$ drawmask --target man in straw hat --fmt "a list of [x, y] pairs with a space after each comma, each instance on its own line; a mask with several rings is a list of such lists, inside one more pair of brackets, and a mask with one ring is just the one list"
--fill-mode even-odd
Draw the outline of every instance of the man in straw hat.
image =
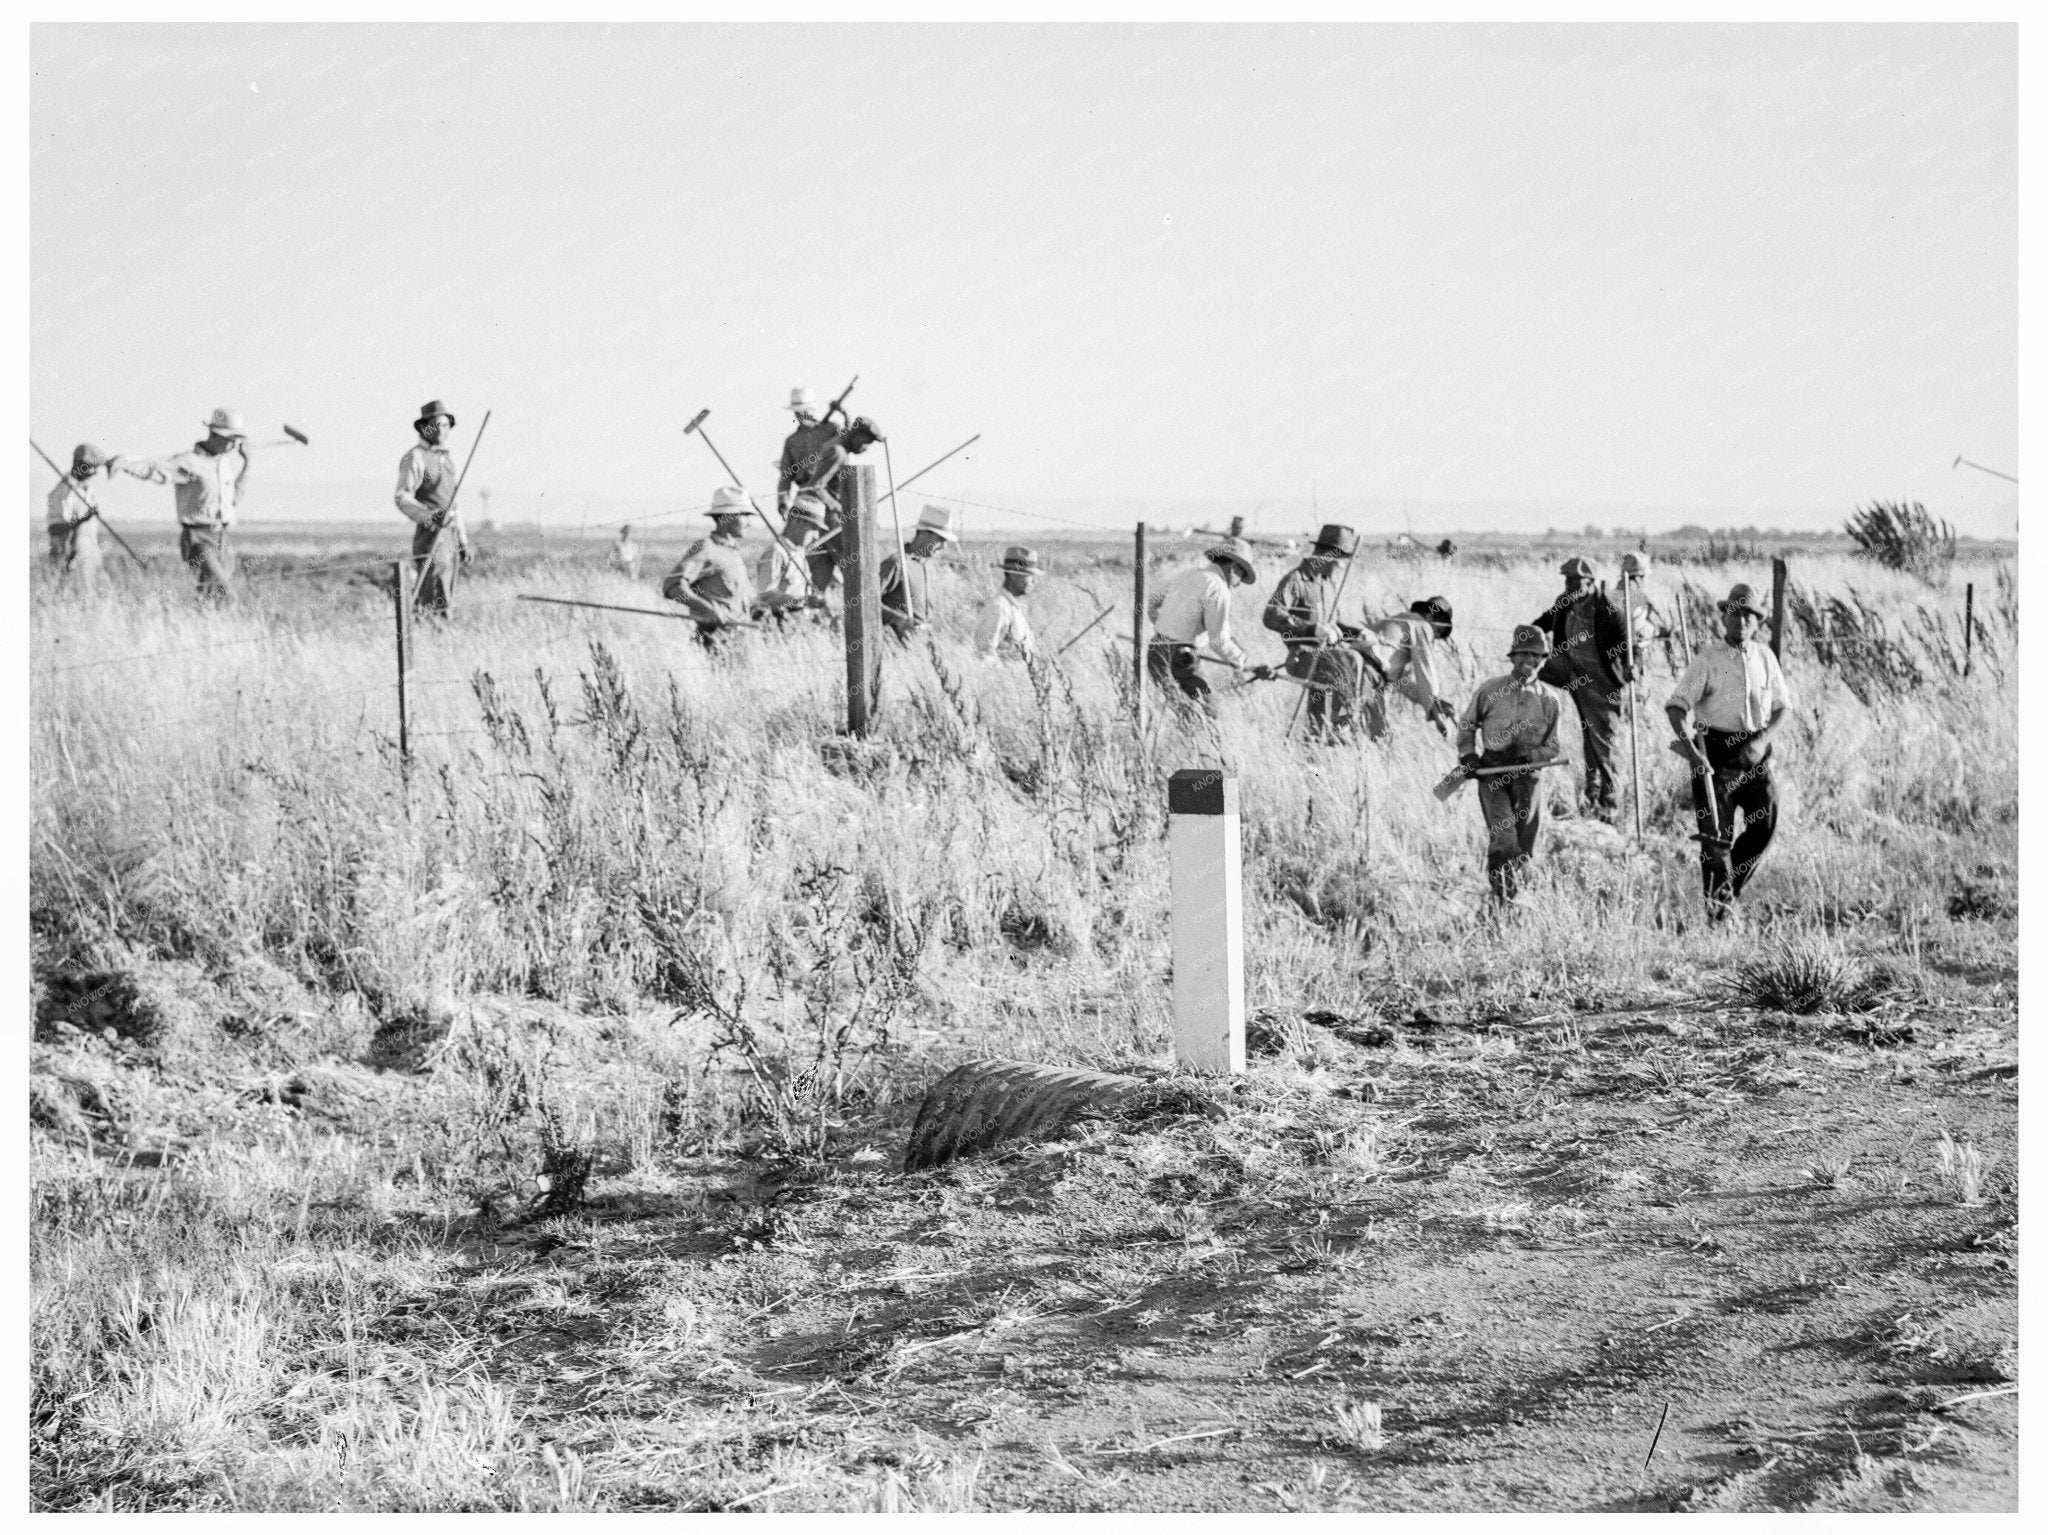
[[1000, 588], [984, 603], [975, 628], [975, 649], [982, 656], [1014, 655], [1028, 661], [1037, 657], [1037, 646], [1025, 602], [1043, 572], [1038, 553], [1023, 545], [1006, 548], [1001, 565], [1002, 580]]
[[754, 590], [740, 546], [750, 507], [743, 489], [723, 486], [715, 492], [710, 515], [713, 525], [710, 535], [691, 544], [664, 580], [661, 589], [663, 597], [682, 606], [697, 622], [699, 639], [708, 645], [719, 630], [747, 623], [754, 600]]
[[799, 387], [791, 390], [789, 408], [796, 420], [796, 427], [785, 439], [779, 464], [778, 491], [778, 513], [786, 515], [790, 502], [803, 484], [810, 483], [810, 470], [820, 450], [838, 434], [829, 420], [822, 420], [809, 390]]
[[[1776, 655], [1755, 636], [1765, 617], [1749, 584], [1736, 584], [1718, 605], [1722, 619], [1721, 639], [1703, 644], [1676, 684], [1665, 708], [1681, 751], [1693, 768], [1693, 796], [1701, 843], [1703, 883], [1709, 915], [1717, 921], [1730, 913], [1775, 835], [1778, 805], [1770, 764], [1772, 739], [1791, 706], [1792, 696]], [[1734, 812], [1743, 813], [1743, 831], [1734, 836]]]
[[1307, 726], [1310, 739], [1340, 739], [1351, 733], [1368, 671], [1373, 674], [1376, 694], [1381, 666], [1365, 646], [1351, 642], [1361, 630], [1339, 623], [1335, 610], [1338, 591], [1337, 568], [1355, 558], [1358, 534], [1347, 525], [1323, 525], [1308, 555], [1277, 581], [1262, 615], [1263, 626], [1281, 636], [1287, 647], [1286, 675], [1308, 683]]
[[103, 572], [103, 558], [99, 540], [99, 520], [84, 488], [97, 476], [110, 480], [116, 472], [161, 484], [164, 478], [146, 463], [124, 460], [91, 443], [80, 443], [74, 448], [69, 481], [59, 480], [47, 497], [47, 523], [50, 559], [60, 582], [73, 582], [88, 590], [96, 586]]
[[[1549, 637], [1536, 625], [1520, 625], [1514, 630], [1508, 654], [1512, 672], [1481, 683], [1460, 718], [1457, 739], [1461, 766], [1467, 770], [1541, 762], [1557, 757], [1562, 704], [1558, 694], [1537, 676], [1551, 652]], [[1497, 908], [1516, 898], [1521, 868], [1535, 857], [1542, 826], [1542, 804], [1537, 769], [1477, 778], [1478, 802], [1487, 833], [1486, 868], [1491, 898]]]
[[[436, 399], [423, 405], [414, 423], [418, 441], [402, 455], [394, 497], [397, 508], [414, 524], [411, 570], [415, 586], [415, 607], [422, 612], [444, 616], [448, 613], [458, 570], [470, 558], [467, 533], [453, 500], [460, 475], [447, 442], [457, 422], [443, 401]], [[443, 535], [452, 530], [453, 544]]]
[[207, 436], [188, 451], [160, 460], [121, 461], [122, 471], [143, 479], [172, 485], [180, 530], [180, 554], [195, 573], [201, 594], [218, 599], [229, 595], [231, 580], [226, 531], [232, 525], [250, 463], [243, 420], [239, 413], [223, 408], [214, 411], [206, 424]]
[[796, 557], [784, 549], [782, 542], [771, 539], [758, 558], [754, 571], [758, 608], [784, 623], [793, 614], [807, 609], [816, 614], [826, 608], [823, 586], [814, 593], [804, 573], [810, 564], [805, 551], [823, 530], [826, 514], [823, 502], [814, 492], [801, 492], [789, 504], [784, 515], [782, 537]]
[[[1230, 633], [1231, 591], [1238, 586], [1255, 584], [1257, 576], [1250, 547], [1242, 538], [1227, 537], [1205, 551], [1203, 564], [1175, 575], [1147, 605], [1154, 632], [1147, 653], [1147, 674], [1163, 687], [1173, 688], [1213, 719], [1217, 713], [1212, 691], [1200, 672], [1196, 643], [1207, 636], [1210, 653], [1233, 666], [1244, 670], [1246, 657]], [[1250, 668], [1251, 674], [1263, 680], [1276, 675], [1270, 666]]]
[[[879, 567], [879, 577], [882, 620], [895, 635], [904, 639], [928, 626], [928, 616], [917, 612], [904, 562], [893, 552], [883, 558]], [[944, 545], [958, 541], [954, 511], [943, 506], [927, 505], [921, 513], [913, 533], [903, 550], [904, 560], [914, 560], [922, 564]]]
[[1614, 815], [1618, 802], [1614, 770], [1624, 691], [1633, 678], [1624, 618], [1602, 586], [1596, 586], [1592, 564], [1580, 556], [1563, 562], [1564, 592], [1534, 621], [1549, 637], [1553, 651], [1543, 670], [1543, 679], [1571, 695], [1579, 715], [1585, 762], [1585, 796], [1597, 814]]

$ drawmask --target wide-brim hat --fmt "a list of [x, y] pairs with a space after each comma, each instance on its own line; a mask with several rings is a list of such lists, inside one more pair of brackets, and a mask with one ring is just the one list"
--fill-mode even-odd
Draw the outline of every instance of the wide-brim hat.
[[1575, 577], [1586, 580], [1592, 580], [1595, 573], [1590, 562], [1582, 557], [1573, 557], [1563, 562], [1559, 572], [1566, 577]]
[[797, 412], [817, 416], [818, 408], [807, 388], [798, 387], [791, 389], [788, 408], [792, 412]]
[[1410, 603], [1410, 612], [1419, 615], [1432, 622], [1443, 624], [1447, 631], [1453, 626], [1453, 611], [1451, 605], [1441, 596], [1433, 596]]
[[1042, 573], [1042, 564], [1036, 550], [1023, 546], [1011, 546], [1005, 549], [1000, 568], [1005, 571], [1029, 574]]
[[205, 424], [210, 433], [223, 437], [246, 438], [243, 418], [240, 413], [223, 408], [215, 410]]
[[1524, 624], [1515, 627], [1507, 654], [1511, 657], [1521, 653], [1528, 653], [1547, 658], [1551, 655], [1551, 644], [1549, 636], [1538, 626]]
[[88, 442], [79, 444], [74, 448], [72, 459], [74, 469], [101, 467], [109, 461], [109, 455], [96, 444]]
[[1328, 523], [1321, 528], [1315, 539], [1314, 552], [1321, 555], [1332, 556], [1348, 559], [1355, 555], [1358, 539], [1356, 531], [1348, 526]]
[[1621, 557], [1619, 563], [1620, 569], [1632, 578], [1638, 578], [1645, 574], [1650, 562], [1647, 555], [1637, 551], [1627, 551]]
[[722, 487], [715, 491], [709, 514], [713, 518], [746, 516], [751, 509], [744, 491], [736, 487]]
[[785, 521], [807, 522], [821, 529], [825, 524], [827, 515], [825, 504], [820, 496], [809, 490], [798, 493], [790, 502], [785, 515]]
[[1250, 547], [1244, 540], [1237, 538], [1226, 538], [1205, 551], [1205, 558], [1212, 560], [1227, 560], [1236, 563], [1244, 574], [1247, 584], [1256, 584], [1257, 572]]
[[1747, 583], [1739, 583], [1732, 588], [1728, 597], [1716, 605], [1723, 612], [1733, 609], [1749, 613], [1760, 621], [1767, 621], [1768, 615], [1756, 605], [1753, 589]]
[[955, 515], [953, 509], [928, 503], [921, 512], [914, 532], [929, 532], [947, 542], [958, 542], [958, 534], [954, 529]]
[[446, 417], [451, 428], [458, 424], [455, 416], [441, 400], [434, 399], [422, 406], [414, 423], [416, 430], [430, 420], [437, 416]]

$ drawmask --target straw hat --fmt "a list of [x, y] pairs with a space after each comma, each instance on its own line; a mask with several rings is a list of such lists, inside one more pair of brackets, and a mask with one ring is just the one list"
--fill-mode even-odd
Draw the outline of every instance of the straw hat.
[[74, 449], [72, 461], [74, 471], [99, 467], [109, 462], [109, 455], [97, 445], [89, 442], [78, 444]]
[[1028, 574], [1039, 574], [1043, 569], [1038, 553], [1026, 546], [1011, 546], [1005, 549], [1001, 564], [1002, 570]]
[[715, 491], [709, 515], [714, 519], [724, 517], [744, 517], [750, 509], [745, 493], [736, 487], [722, 487]]
[[1250, 547], [1243, 539], [1231, 537], [1223, 540], [1205, 551], [1205, 558], [1213, 561], [1224, 560], [1234, 562], [1242, 571], [1247, 584], [1254, 584], [1258, 578]]
[[785, 520], [805, 522], [819, 528], [825, 527], [827, 513], [823, 499], [812, 490], [799, 491], [792, 499], [785, 515]]
[[211, 433], [228, 438], [241, 439], [246, 437], [243, 419], [240, 413], [224, 408], [218, 408], [213, 412], [206, 425]]
[[928, 504], [922, 510], [914, 531], [928, 531], [946, 542], [957, 542], [958, 535], [954, 528], [955, 514], [952, 509], [941, 506]]
[[791, 389], [788, 409], [794, 413], [817, 417], [817, 408], [809, 390], [801, 387]]

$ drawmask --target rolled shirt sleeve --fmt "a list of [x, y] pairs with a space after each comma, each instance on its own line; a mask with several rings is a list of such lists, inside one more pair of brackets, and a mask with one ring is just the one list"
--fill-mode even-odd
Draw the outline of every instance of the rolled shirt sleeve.
[[1202, 596], [1201, 608], [1204, 632], [1208, 637], [1212, 649], [1218, 656], [1234, 665], [1243, 666], [1246, 657], [1230, 633], [1230, 588], [1219, 571], [1206, 584]]

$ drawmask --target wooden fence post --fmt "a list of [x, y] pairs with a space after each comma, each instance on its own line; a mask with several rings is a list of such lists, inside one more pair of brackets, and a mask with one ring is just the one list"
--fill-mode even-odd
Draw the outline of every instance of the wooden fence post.
[[1621, 572], [1622, 603], [1628, 661], [1628, 715], [1635, 836], [1638, 849], [1643, 845], [1642, 791], [1637, 692], [1640, 682], [1637, 665], [1637, 653], [1634, 639], [1635, 615], [1629, 571], [1625, 568]]
[[[836, 479], [836, 493], [842, 509], [844, 576], [844, 617], [847, 672], [847, 733], [861, 738], [869, 735], [880, 697], [880, 649], [882, 634], [879, 571], [881, 556], [874, 524], [874, 471], [871, 465], [848, 464]], [[908, 601], [910, 575], [907, 568], [899, 571]]]
[[410, 661], [409, 624], [410, 595], [408, 576], [409, 561], [400, 560], [393, 563], [396, 659], [397, 663], [397, 703], [402, 774], [409, 780], [410, 757], [407, 676]]
[[1974, 583], [1966, 583], [1965, 612], [1965, 652], [1963, 676], [1970, 677], [1973, 657], [1974, 605]]
[[1771, 647], [1775, 657], [1781, 658], [1786, 596], [1787, 564], [1783, 558], [1774, 558], [1772, 565], [1773, 593], [1772, 598], [1772, 624]]
[[1147, 672], [1147, 568], [1146, 523], [1139, 521], [1135, 529], [1133, 634], [1134, 646], [1134, 717], [1141, 735], [1145, 727]]

